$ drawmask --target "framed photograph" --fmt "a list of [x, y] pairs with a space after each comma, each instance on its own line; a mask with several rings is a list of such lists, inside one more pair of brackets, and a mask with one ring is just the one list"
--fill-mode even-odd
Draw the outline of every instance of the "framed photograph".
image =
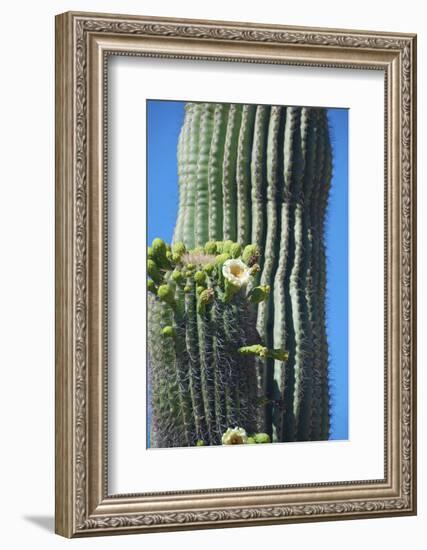
[[416, 192], [416, 36], [407, 34], [67, 12], [56, 17], [56, 533], [69, 537], [407, 515], [416, 514]]

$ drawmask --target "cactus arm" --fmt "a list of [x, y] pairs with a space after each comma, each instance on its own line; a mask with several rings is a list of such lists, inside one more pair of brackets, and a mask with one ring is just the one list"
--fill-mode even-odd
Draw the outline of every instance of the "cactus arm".
[[209, 192], [208, 179], [209, 157], [212, 136], [214, 107], [211, 103], [204, 103], [201, 107], [201, 112], [198, 155], [196, 178], [195, 222], [195, 242], [196, 246], [203, 246], [209, 238]]
[[227, 125], [229, 106], [225, 104], [215, 104], [213, 128], [211, 146], [209, 155], [208, 174], [209, 202], [209, 211], [208, 215], [209, 219], [209, 240], [214, 241], [222, 239], [223, 225], [223, 209], [222, 205], [223, 201], [222, 188], [222, 171], [224, 152], [224, 148]]
[[188, 108], [191, 112], [191, 124], [188, 138], [186, 192], [185, 195], [185, 210], [183, 226], [183, 240], [187, 247], [192, 248], [195, 244], [195, 205], [197, 193], [197, 168], [199, 144], [200, 124], [201, 112], [202, 108], [200, 104], [189, 104]]
[[252, 144], [255, 115], [256, 106], [252, 105], [244, 105], [242, 111], [242, 117], [240, 130], [238, 140], [237, 165], [236, 171], [237, 193], [237, 241], [244, 245], [250, 242], [251, 233], [250, 198], [250, 152]]
[[242, 105], [231, 104], [229, 111], [225, 142], [224, 153], [222, 178], [223, 184], [223, 239], [235, 241], [237, 234], [236, 212], [237, 208], [236, 181], [236, 169], [237, 147], [238, 135], [241, 121]]

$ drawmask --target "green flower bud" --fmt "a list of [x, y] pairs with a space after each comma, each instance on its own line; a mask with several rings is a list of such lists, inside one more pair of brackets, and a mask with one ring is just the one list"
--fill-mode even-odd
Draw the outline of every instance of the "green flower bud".
[[152, 247], [150, 246], [148, 246], [147, 249], [147, 258], [150, 259], [154, 259]]
[[280, 349], [276, 349], [272, 350], [269, 350], [269, 356], [279, 361], [283, 361], [283, 362], [288, 360], [289, 354], [287, 351]]
[[226, 260], [230, 259], [230, 255], [227, 253], [222, 253], [215, 258], [215, 265], [220, 268], [222, 268], [222, 266]]
[[214, 264], [210, 263], [206, 264], [203, 267], [204, 272], [208, 275], [211, 275], [213, 272], [215, 268]]
[[202, 286], [206, 284], [206, 273], [203, 271], [196, 271], [196, 272], [194, 275], [194, 279], [197, 285], [201, 285]]
[[260, 251], [257, 245], [255, 244], [248, 244], [244, 249], [242, 255], [242, 260], [249, 266], [251, 266], [255, 264], [258, 260], [260, 256]]
[[258, 356], [262, 358], [269, 358], [274, 359], [280, 361], [287, 361], [289, 354], [287, 351], [280, 349], [269, 349], [266, 347], [259, 344], [249, 346], [245, 346], [238, 349], [238, 352], [244, 355], [254, 355]]
[[240, 347], [237, 351], [243, 355], [256, 355], [263, 358], [267, 357], [268, 350], [266, 347], [259, 344], [255, 344], [253, 345]]
[[271, 439], [269, 435], [266, 433], [258, 433], [254, 435], [254, 439], [257, 444], [271, 443]]
[[217, 250], [216, 252], [217, 254], [221, 254], [225, 251], [223, 249], [224, 245], [224, 242], [222, 241], [217, 241], [215, 242]]
[[170, 260], [168, 256], [170, 257], [170, 250], [168, 250], [168, 246], [166, 244], [163, 240], [159, 238], [155, 238], [152, 243], [152, 253], [153, 257], [158, 265], [163, 268], [170, 268]]
[[185, 293], [190, 293], [191, 291], [191, 287], [187, 285], [186, 285], [183, 290], [184, 290]]
[[268, 298], [270, 291], [270, 286], [268, 285], [261, 285], [252, 289], [252, 290], [249, 295], [249, 300], [251, 303], [258, 304], [262, 302]]
[[196, 286], [196, 294], [199, 295], [205, 290], [205, 287], [200, 285], [198, 286]]
[[182, 256], [178, 253], [171, 252], [171, 259], [172, 263], [176, 265], [177, 264], [181, 262], [181, 260]]
[[196, 446], [204, 446], [205, 444], [203, 440], [199, 439], [196, 442]]
[[191, 263], [188, 263], [186, 267], [187, 267], [187, 270], [191, 271], [195, 269], [195, 265]]
[[258, 272], [260, 272], [261, 267], [260, 269], [259, 263], [258, 265], [257, 263], [250, 267], [249, 272], [251, 276], [255, 276]]
[[212, 241], [209, 241], [205, 244], [204, 249], [204, 250], [206, 254], [215, 255], [217, 252], [217, 246], [216, 242]]
[[247, 444], [255, 444], [256, 442], [254, 438], [255, 437], [249, 436], [247, 440]]
[[186, 248], [184, 243], [182, 242], [177, 242], [172, 245], [172, 252], [181, 256], [186, 252]]
[[152, 279], [149, 279], [147, 282], [147, 291], [151, 292], [157, 295], [157, 287], [155, 283]]
[[242, 248], [240, 244], [238, 243], [233, 243], [230, 248], [230, 253], [232, 258], [237, 258], [241, 255], [242, 251]]
[[151, 246], [153, 253], [156, 256], [166, 256], [167, 249], [166, 244], [163, 240], [159, 238], [155, 238], [152, 242], [152, 246]]
[[172, 280], [179, 284], [183, 282], [184, 282], [185, 278], [182, 272], [176, 269], [172, 272], [171, 276]]
[[223, 244], [223, 252], [226, 253], [231, 253], [231, 249], [234, 244], [237, 244], [230, 240], [225, 240]]
[[200, 293], [198, 299], [197, 306], [197, 310], [199, 314], [203, 314], [206, 310], [206, 306], [214, 302], [214, 293], [213, 289], [209, 288], [207, 289], [203, 289]]
[[162, 334], [167, 337], [174, 337], [176, 336], [176, 332], [174, 327], [170, 326], [165, 326], [162, 330]]
[[148, 274], [152, 279], [155, 283], [160, 283], [163, 279], [163, 278], [158, 268], [156, 263], [151, 259], [147, 259], [147, 272]]
[[160, 286], [159, 287], [157, 293], [158, 297], [163, 301], [173, 307], [175, 307], [175, 299], [173, 289], [168, 284], [164, 284]]

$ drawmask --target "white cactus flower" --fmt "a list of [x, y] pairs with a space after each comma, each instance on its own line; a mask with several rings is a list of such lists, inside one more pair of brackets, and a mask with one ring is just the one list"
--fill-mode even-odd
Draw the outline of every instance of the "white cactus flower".
[[236, 427], [234, 428], [228, 428], [226, 432], [222, 436], [222, 444], [225, 445], [246, 444], [248, 441], [248, 437], [246, 431], [242, 428]]
[[223, 276], [228, 280], [234, 285], [238, 287], [242, 287], [247, 285], [249, 281], [251, 276], [249, 267], [243, 262], [239, 259], [229, 259], [224, 262], [222, 270]]

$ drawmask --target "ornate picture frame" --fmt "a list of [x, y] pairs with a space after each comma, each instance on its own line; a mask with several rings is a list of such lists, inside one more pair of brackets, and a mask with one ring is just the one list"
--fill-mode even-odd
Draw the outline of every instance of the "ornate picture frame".
[[[297, 522], [408, 515], [416, 514], [416, 79], [416, 36], [411, 34], [323, 29], [229, 22], [187, 20], [70, 12], [56, 16], [56, 431], [56, 533], [70, 537], [258, 525]], [[235, 62], [275, 64], [384, 71], [385, 259], [385, 350], [384, 383], [385, 398], [384, 455], [384, 478], [359, 481], [311, 483], [304, 484], [118, 495], [108, 493], [107, 320], [106, 241], [107, 61], [111, 55]]]

